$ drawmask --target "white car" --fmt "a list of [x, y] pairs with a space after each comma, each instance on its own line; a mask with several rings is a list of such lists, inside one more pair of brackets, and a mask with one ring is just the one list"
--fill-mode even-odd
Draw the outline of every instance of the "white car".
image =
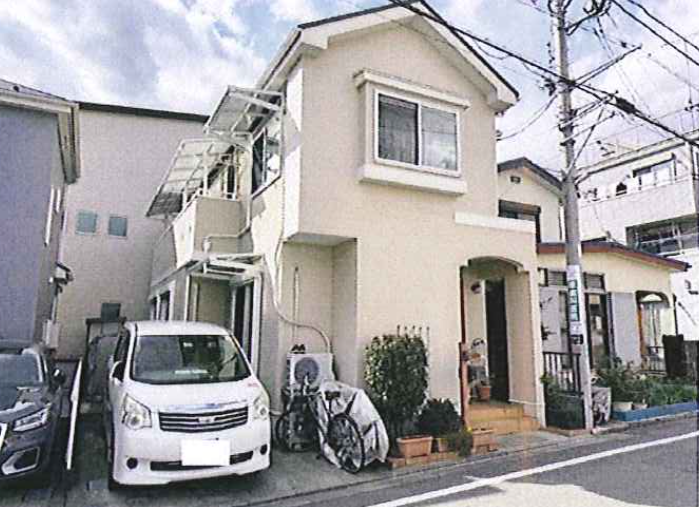
[[154, 485], [234, 474], [243, 475], [266, 469], [270, 466], [271, 437], [268, 394], [255, 375], [237, 341], [226, 329], [211, 324], [188, 322], [143, 321], [127, 323], [120, 334], [114, 354], [109, 361], [104, 417], [110, 489], [122, 485]]

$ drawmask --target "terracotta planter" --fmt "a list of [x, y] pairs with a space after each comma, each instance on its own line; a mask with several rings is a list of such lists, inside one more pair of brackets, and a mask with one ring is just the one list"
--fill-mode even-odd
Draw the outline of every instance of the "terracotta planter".
[[433, 437], [428, 435], [417, 435], [415, 436], [403, 437], [397, 439], [398, 446], [402, 457], [406, 458], [410, 458], [430, 455], [432, 447]]
[[491, 386], [489, 385], [480, 385], [477, 387], [478, 393], [478, 397], [480, 401], [490, 401], [491, 397]]
[[433, 452], [440, 453], [450, 452], [451, 450], [448, 439], [445, 437], [434, 437]]

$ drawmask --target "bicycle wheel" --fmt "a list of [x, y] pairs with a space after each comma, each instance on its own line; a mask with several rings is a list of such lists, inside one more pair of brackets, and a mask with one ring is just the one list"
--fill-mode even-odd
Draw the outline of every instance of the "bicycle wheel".
[[328, 425], [328, 444], [334, 452], [339, 461], [341, 468], [350, 473], [358, 473], [364, 466], [366, 457], [365, 452], [364, 443], [357, 424], [351, 417], [343, 413], [341, 413], [332, 417]]
[[290, 451], [289, 441], [291, 430], [291, 422], [290, 417], [292, 412], [288, 410], [282, 413], [282, 414], [276, 422], [274, 428], [274, 439], [278, 446], [279, 445], [282, 450], [286, 451]]

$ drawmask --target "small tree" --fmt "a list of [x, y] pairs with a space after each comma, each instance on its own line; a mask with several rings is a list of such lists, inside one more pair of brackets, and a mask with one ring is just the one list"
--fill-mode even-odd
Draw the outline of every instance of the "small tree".
[[391, 440], [404, 435], [407, 423], [412, 421], [424, 403], [428, 384], [427, 354], [425, 345], [421, 338], [404, 335], [384, 335], [382, 338], [375, 337], [367, 348], [366, 355], [365, 378], [371, 398], [386, 424]]

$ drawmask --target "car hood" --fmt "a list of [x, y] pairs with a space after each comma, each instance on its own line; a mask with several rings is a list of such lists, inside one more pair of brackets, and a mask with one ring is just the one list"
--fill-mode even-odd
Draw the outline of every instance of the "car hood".
[[265, 390], [260, 383], [254, 376], [240, 381], [218, 383], [196, 384], [153, 385], [135, 382], [126, 390], [134, 399], [144, 404], [154, 411], [182, 410], [187, 409], [194, 411], [214, 410], [217, 405], [240, 404], [250, 404]]
[[31, 413], [44, 406], [50, 401], [48, 388], [44, 386], [20, 387], [0, 386], [0, 421], [10, 421]]

